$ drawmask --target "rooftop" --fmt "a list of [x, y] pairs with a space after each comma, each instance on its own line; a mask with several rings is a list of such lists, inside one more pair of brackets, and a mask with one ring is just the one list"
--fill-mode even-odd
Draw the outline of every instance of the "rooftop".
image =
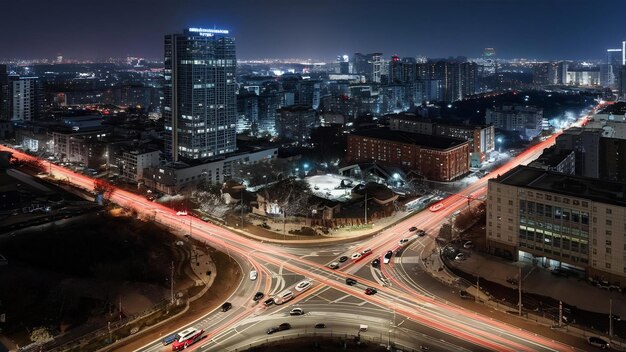
[[372, 129], [356, 131], [351, 134], [358, 136], [394, 141], [407, 144], [413, 144], [428, 148], [437, 149], [447, 149], [459, 146], [468, 142], [464, 140], [455, 138], [429, 135], [398, 131], [394, 131], [384, 128], [380, 128], [376, 129]]
[[626, 207], [626, 183], [613, 182], [592, 178], [569, 175], [521, 165], [490, 181], [497, 182], [503, 184], [556, 193], [579, 198], [583, 198], [598, 202]]

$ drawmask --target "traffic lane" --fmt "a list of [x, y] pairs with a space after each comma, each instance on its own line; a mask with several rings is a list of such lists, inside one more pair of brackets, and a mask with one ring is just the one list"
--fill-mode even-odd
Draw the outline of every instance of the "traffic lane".
[[[406, 301], [412, 302], [415, 297], [404, 297], [400, 300], [393, 296], [393, 299], [379, 294], [372, 296], [368, 296], [364, 293], [331, 279], [321, 276], [314, 277], [317, 281], [362, 298], [370, 300], [376, 304], [385, 307], [391, 305], [395, 306], [397, 311], [414, 319], [423, 323], [460, 338], [466, 339], [476, 344], [493, 350], [510, 351], [531, 351], [536, 348], [526, 348], [517, 342], [506, 339], [499, 338], [499, 334], [503, 331], [500, 329], [494, 332], [486, 331], [482, 331], [466, 325], [461, 326], [458, 322], [450, 319], [446, 319], [446, 315], [440, 315], [436, 317], [429, 315], [418, 316], [413, 313], [416, 307], [414, 304], [406, 305]], [[274, 258], [268, 256], [265, 260], [272, 261]], [[533, 340], [541, 341], [542, 337], [537, 337]], [[298, 267], [292, 267], [291, 270], [298, 271]], [[517, 328], [510, 331], [517, 332]], [[447, 307], [442, 307], [444, 311]]]
[[[354, 313], [354, 307], [340, 304], [331, 305], [325, 304], [308, 304], [305, 309], [305, 314], [301, 316], [290, 316], [286, 313], [248, 319], [244, 320], [235, 328], [205, 344], [200, 350], [213, 351], [221, 349], [240, 349], [245, 348], [252, 344], [262, 343], [278, 339], [293, 338], [309, 335], [335, 336], [342, 335], [350, 339], [360, 335], [363, 340], [384, 343], [392, 342], [408, 347], [426, 346], [435, 350], [476, 351], [487, 350], [471, 344], [464, 340], [452, 339], [447, 335], [440, 333], [429, 328], [415, 323], [402, 317], [398, 317], [394, 326], [389, 310], [369, 310], [367, 315]], [[283, 323], [291, 324], [291, 329], [267, 335], [267, 329]], [[316, 329], [314, 325], [322, 323], [327, 326], [322, 329]], [[359, 332], [360, 325], [367, 325], [367, 331]]]
[[[185, 324], [167, 334], [166, 336], [193, 326], [199, 329], [203, 329], [205, 332], [217, 329], [221, 326], [228, 323], [230, 321], [239, 319], [243, 315], [248, 315], [253, 314], [258, 310], [258, 306], [251, 300], [255, 293], [262, 287], [268, 287], [271, 283], [271, 277], [265, 269], [257, 263], [250, 264], [259, 269], [259, 274], [256, 281], [249, 280], [248, 276], [244, 275], [238, 287], [224, 302], [231, 302], [232, 306], [227, 312], [222, 312], [221, 305], [217, 307], [200, 318], [190, 323]], [[171, 351], [171, 346], [162, 346], [162, 338], [159, 338], [146, 345], [134, 350], [137, 351]]]

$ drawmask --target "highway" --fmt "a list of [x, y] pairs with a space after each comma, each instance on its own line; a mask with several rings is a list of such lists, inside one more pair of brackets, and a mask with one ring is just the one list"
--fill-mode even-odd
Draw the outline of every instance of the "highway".
[[[427, 230], [427, 236], [415, 240], [413, 246], [424, 246], [436, 236], [435, 230], [454, 212], [467, 206], [467, 197], [477, 198], [486, 196], [487, 180], [503, 173], [520, 164], [527, 164], [539, 156], [543, 149], [555, 144], [556, 134], [528, 149], [504, 165], [460, 192], [441, 201], [438, 212], [422, 211], [368, 239], [350, 244], [302, 249], [263, 243], [241, 236], [225, 228], [204, 222], [197, 218], [176, 216], [176, 211], [117, 188], [109, 200], [122, 206], [130, 207], [162, 224], [185, 231], [191, 227], [193, 237], [227, 253], [239, 262], [245, 272], [239, 286], [228, 300], [234, 307], [227, 312], [211, 311], [197, 321], [176, 328], [175, 332], [191, 325], [204, 329], [207, 334], [203, 340], [193, 345], [194, 349], [205, 351], [232, 350], [247, 346], [252, 343], [305, 334], [343, 334], [347, 338], [356, 334], [359, 325], [364, 323], [372, 328], [362, 336], [383, 343], [392, 339], [398, 344], [415, 348], [420, 345], [428, 345], [432, 350], [553, 351], [574, 351], [576, 348], [460, 308], [437, 298], [435, 294], [405, 280], [394, 280], [389, 286], [381, 280], [382, 274], [388, 273], [394, 265], [383, 266], [382, 271], [373, 270], [370, 265], [371, 259], [380, 258], [386, 251], [396, 249], [400, 238], [412, 236], [408, 228], [415, 226]], [[44, 162], [54, 176], [84, 189], [93, 190], [93, 179], [73, 172], [62, 167]], [[255, 292], [262, 291], [268, 296], [288, 289], [297, 294], [294, 299], [282, 305], [266, 307], [251, 300]], [[350, 260], [335, 270], [327, 266], [341, 255], [350, 256], [365, 249], [372, 249], [372, 255], [357, 262]], [[269, 335], [265, 334], [265, 329], [283, 322], [292, 323], [293, 329]], [[139, 349], [143, 351], [159, 351], [172, 350], [157, 340]], [[310, 279], [314, 285], [306, 291], [296, 292], [293, 286], [304, 278]], [[288, 317], [285, 312], [296, 306], [304, 308], [307, 312], [304, 316]], [[16, 158], [30, 159], [34, 157], [6, 147], [0, 147], [13, 153]], [[253, 267], [259, 272], [258, 280], [249, 280], [247, 273]], [[360, 283], [349, 287], [345, 282], [346, 277], [355, 277]], [[369, 296], [363, 293], [366, 287], [376, 288], [379, 293]], [[325, 329], [314, 329], [313, 324], [323, 322], [329, 326]]]

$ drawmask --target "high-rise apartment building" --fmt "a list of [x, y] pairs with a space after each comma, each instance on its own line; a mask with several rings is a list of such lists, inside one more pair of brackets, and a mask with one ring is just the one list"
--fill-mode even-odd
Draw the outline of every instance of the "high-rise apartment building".
[[485, 119], [487, 124], [493, 124], [497, 128], [509, 131], [515, 131], [520, 132], [525, 139], [530, 140], [541, 133], [543, 121], [543, 110], [534, 106], [508, 105], [502, 105], [487, 109]]
[[507, 257], [514, 260], [523, 259], [541, 261], [543, 265], [552, 267], [569, 266], [586, 272], [586, 276], [619, 283], [626, 284], [626, 238], [623, 234], [626, 227], [626, 184], [570, 175], [524, 166], [519, 166], [488, 182], [487, 221], [487, 247], [491, 253]]
[[8, 73], [6, 65], [0, 65], [0, 121], [5, 120], [10, 120], [9, 115], [9, 96]]
[[217, 29], [187, 28], [180, 34], [165, 35], [164, 81], [164, 92], [163, 115], [166, 130], [165, 147], [165, 157], [177, 162], [181, 157], [190, 160], [207, 158], [236, 151], [236, 127], [237, 119], [235, 94], [236, 90], [235, 74], [236, 64], [235, 45], [234, 38], [228, 36], [229, 30]]

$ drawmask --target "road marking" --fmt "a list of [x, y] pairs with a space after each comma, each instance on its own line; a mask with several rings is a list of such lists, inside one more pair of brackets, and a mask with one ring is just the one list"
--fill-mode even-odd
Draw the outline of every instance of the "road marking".
[[330, 303], [337, 303], [349, 297], [353, 297], [352, 296], [351, 294], [347, 294], [333, 301], [328, 302]]

